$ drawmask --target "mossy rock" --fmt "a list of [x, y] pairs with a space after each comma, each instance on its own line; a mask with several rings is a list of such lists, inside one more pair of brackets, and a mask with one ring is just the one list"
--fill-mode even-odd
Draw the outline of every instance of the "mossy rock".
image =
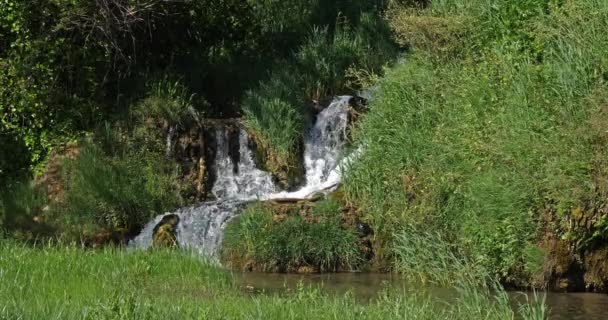
[[163, 217], [161, 221], [156, 225], [153, 231], [153, 247], [158, 248], [163, 248], [177, 247], [178, 245], [176, 231], [177, 224], [179, 223], [179, 216], [174, 214], [170, 214]]

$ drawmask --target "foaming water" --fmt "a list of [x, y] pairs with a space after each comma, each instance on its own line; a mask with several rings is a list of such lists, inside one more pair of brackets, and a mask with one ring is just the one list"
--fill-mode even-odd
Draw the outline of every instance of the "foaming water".
[[281, 192], [268, 195], [267, 199], [286, 198], [308, 198], [312, 196], [316, 193], [331, 190], [339, 185], [341, 178], [341, 173], [340, 156], [344, 148], [346, 133], [348, 122], [348, 115], [350, 96], [340, 96], [330, 106], [325, 109], [318, 115], [314, 126], [310, 129], [305, 138], [305, 146], [304, 161], [306, 173], [306, 184], [300, 189], [294, 192]]
[[[248, 202], [255, 200], [265, 200], [282, 198], [305, 199], [321, 192], [325, 193], [333, 190], [340, 184], [343, 167], [359, 152], [355, 152], [349, 157], [341, 158], [345, 143], [350, 96], [342, 96], [336, 98], [329, 106], [319, 113], [315, 122], [305, 136], [304, 162], [306, 173], [306, 184], [294, 192], [277, 191], [278, 187], [274, 183], [271, 174], [256, 167], [248, 136], [244, 129], [239, 129], [238, 148], [238, 162], [230, 156], [229, 128], [216, 128], [215, 136], [217, 148], [214, 167], [216, 179], [211, 191], [217, 200], [206, 202], [196, 206], [180, 209], [173, 213], [181, 217], [177, 229], [177, 238], [180, 246], [192, 248], [207, 256], [215, 256], [222, 240], [224, 227], [228, 221], [237, 216], [241, 207]], [[152, 246], [152, 232], [154, 227], [165, 215], [161, 215], [146, 225], [141, 234], [131, 241], [130, 246], [144, 248]]]
[[229, 199], [250, 200], [260, 198], [276, 191], [276, 187], [270, 174], [257, 168], [253, 159], [253, 153], [250, 147], [248, 136], [245, 130], [239, 128], [239, 137], [238, 141], [239, 145], [239, 160], [236, 166], [229, 154], [229, 144], [228, 131], [223, 128], [216, 128], [216, 142], [217, 148], [215, 160], [216, 168], [216, 180], [212, 189], [213, 195], [218, 199]]

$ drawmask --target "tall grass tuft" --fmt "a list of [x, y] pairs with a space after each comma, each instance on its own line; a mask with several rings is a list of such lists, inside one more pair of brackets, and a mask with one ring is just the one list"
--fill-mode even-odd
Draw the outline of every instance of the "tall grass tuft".
[[363, 264], [363, 253], [359, 247], [357, 235], [353, 228], [346, 228], [341, 225], [341, 212], [339, 206], [322, 201], [316, 204], [309, 216], [301, 212], [296, 208], [287, 209], [275, 208], [261, 204], [256, 204], [249, 207], [226, 228], [222, 253], [223, 260], [229, 265], [238, 269], [255, 269], [259, 271], [296, 271], [301, 267], [311, 267], [318, 272], [356, 269]]
[[149, 82], [147, 96], [135, 106], [133, 113], [139, 118], [144, 120], [150, 117], [155, 117], [168, 122], [168, 125], [183, 125], [187, 122], [194, 120], [199, 120], [199, 110], [207, 104], [202, 98], [196, 99], [196, 96], [178, 79], [174, 79], [168, 76], [163, 77]]
[[[303, 134], [307, 117], [306, 111], [302, 103], [296, 95], [299, 79], [288, 70], [276, 71], [268, 82], [262, 83], [258, 89], [247, 94], [243, 102], [244, 106], [244, 123], [248, 130], [253, 136], [259, 149], [263, 154], [264, 162], [269, 170], [277, 174], [290, 172], [296, 166], [299, 159], [298, 145]], [[282, 176], [283, 180], [287, 180], [288, 176]]]

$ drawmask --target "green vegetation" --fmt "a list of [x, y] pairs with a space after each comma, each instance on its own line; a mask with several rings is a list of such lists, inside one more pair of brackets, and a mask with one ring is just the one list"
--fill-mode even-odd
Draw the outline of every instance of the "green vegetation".
[[[22, 230], [35, 216], [39, 214], [46, 201], [44, 193], [35, 190], [31, 184], [25, 182], [17, 181], [5, 186], [4, 192], [0, 196], [0, 224], [10, 230]], [[37, 229], [38, 232], [44, 232], [49, 230], [45, 230]]]
[[427, 239], [426, 232], [441, 234], [442, 241], [452, 243], [454, 254], [504, 280], [527, 285], [532, 277], [551, 275], [552, 242], [567, 241], [575, 254], [600, 246], [608, 237], [603, 221], [605, 198], [605, 85], [608, 62], [604, 53], [608, 38], [608, 4], [604, 1], [557, 1], [531, 0], [520, 2], [498, 1], [434, 1], [428, 8], [415, 10], [398, 8], [389, 15], [397, 38], [412, 46], [412, 54], [402, 63], [388, 71], [366, 116], [356, 131], [356, 142], [366, 146], [365, 152], [352, 167], [344, 186], [349, 199], [369, 215], [368, 219], [377, 232], [375, 245], [388, 259], [391, 251], [397, 250], [398, 269], [407, 273], [420, 271], [411, 264], [449, 270], [451, 263], [419, 252], [420, 245], [409, 237]]
[[245, 91], [256, 86], [259, 81], [267, 78], [269, 70], [281, 60], [289, 63], [296, 48], [304, 43], [313, 28], [327, 29], [332, 34], [337, 27], [337, 19], [346, 23], [363, 21], [368, 13], [376, 15], [386, 6], [385, 1], [349, 1], [290, 0], [281, 2], [262, 0], [221, 0], [210, 4], [203, 1], [157, 1], [137, 0], [126, 3], [121, 0], [43, 0], [39, 1], [3, 0], [0, 4], [0, 132], [15, 136], [24, 142], [31, 165], [38, 169], [54, 146], [89, 130], [101, 121], [111, 119], [114, 113], [127, 110], [141, 97], [144, 84], [158, 74], [174, 73], [183, 77], [186, 86], [198, 97], [209, 101], [208, 112], [215, 116], [234, 116], [240, 113], [239, 102]]
[[[0, 240], [0, 319], [269, 318], [286, 319], [385, 318], [432, 319], [545, 319], [544, 305], [529, 304], [514, 312], [501, 285], [606, 291], [608, 287], [608, 55], [608, 2], [601, 0], [373, 0], [221, 0], [217, 1], [83, 0], [0, 0], [0, 235], [11, 240]], [[302, 137], [318, 109], [336, 94], [351, 94], [368, 88], [373, 94], [367, 114], [359, 116], [347, 134], [363, 151], [350, 166], [337, 201], [250, 204], [226, 229], [221, 257], [232, 269], [289, 272], [328, 272], [371, 269], [394, 271], [412, 280], [457, 288], [456, 304], [422, 293], [387, 291], [369, 304], [360, 304], [351, 296], [333, 298], [308, 287], [286, 295], [246, 295], [227, 272], [186, 252], [168, 251], [132, 252], [105, 245], [123, 243], [155, 215], [205, 199], [203, 190], [213, 179], [206, 170], [205, 157], [214, 152], [204, 127], [210, 118], [240, 118], [252, 139], [260, 162], [286, 190], [302, 182]], [[174, 245], [175, 220], [156, 241]], [[73, 247], [74, 243], [105, 249], [89, 250]], [[47, 241], [61, 241], [62, 245], [39, 245]]]
[[178, 184], [170, 166], [161, 156], [136, 157], [137, 153], [108, 157], [96, 145], [88, 144], [83, 146], [77, 159], [67, 165], [66, 195], [62, 202], [57, 204], [50, 216], [58, 226], [77, 226], [76, 230], [65, 230], [69, 232], [80, 232], [92, 234], [96, 232], [95, 228], [135, 230], [156, 215], [179, 206], [181, 199], [179, 193], [175, 192]]
[[[180, 159], [175, 160], [168, 145], [180, 134], [180, 138], [202, 128], [203, 118], [242, 117], [260, 150], [260, 159], [285, 187], [293, 187], [301, 178], [300, 150], [302, 134], [312, 114], [310, 99], [329, 99], [334, 93], [360, 89], [360, 78], [351, 75], [377, 74], [395, 53], [389, 30], [381, 16], [387, 6], [386, 1], [348, 1], [291, 0], [282, 2], [261, 0], [222, 0], [209, 4], [203, 1], [161, 1], [83, 0], [1, 0], [0, 5], [0, 127], [0, 188], [14, 190], [34, 179], [32, 193], [46, 192], [50, 186], [49, 201], [38, 208], [52, 208], [23, 218], [31, 222], [18, 226], [30, 234], [34, 219], [55, 227], [60, 236], [82, 234], [82, 230], [64, 230], [82, 225], [86, 233], [136, 231], [148, 217], [175, 206], [200, 200], [204, 191], [182, 182], [197, 174]], [[17, 216], [17, 212], [3, 203], [0, 216]], [[55, 163], [73, 150], [75, 144], [80, 151], [68, 156], [67, 164]], [[205, 174], [201, 171], [198, 185], [203, 185]], [[52, 179], [55, 185], [39, 184]], [[15, 229], [14, 224], [2, 228]]]
[[361, 267], [364, 261], [363, 252], [358, 241], [358, 236], [353, 226], [343, 225], [340, 205], [330, 200], [324, 200], [307, 207], [281, 205], [253, 204], [246, 208], [241, 215], [228, 225], [225, 232], [222, 256], [223, 261], [231, 267], [237, 269], [277, 272], [322, 272], [349, 271]]
[[4, 241], [0, 245], [0, 279], [3, 284], [0, 288], [0, 319], [101, 319], [116, 320], [139, 319], [335, 319], [339, 318], [382, 319], [508, 319], [521, 315], [521, 319], [546, 319], [546, 310], [534, 303], [522, 305], [518, 310], [513, 311], [503, 290], [493, 295], [484, 289], [477, 289], [465, 283], [453, 298], [456, 303], [448, 303], [423, 291], [413, 292], [386, 291], [368, 303], [357, 302], [352, 295], [330, 296], [315, 288], [300, 287], [294, 292], [278, 295], [244, 293], [227, 273], [191, 254], [177, 251], [128, 251], [112, 249], [92, 251], [69, 247], [53, 247], [31, 248]]

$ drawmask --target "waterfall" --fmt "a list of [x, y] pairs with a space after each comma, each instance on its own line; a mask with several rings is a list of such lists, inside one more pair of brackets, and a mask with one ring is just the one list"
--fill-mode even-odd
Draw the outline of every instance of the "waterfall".
[[228, 135], [228, 131], [222, 128], [216, 128], [216, 142], [217, 148], [215, 160], [216, 169], [215, 173], [217, 178], [212, 189], [213, 195], [218, 199], [230, 199], [249, 200], [261, 198], [276, 191], [276, 187], [270, 174], [257, 168], [254, 161], [247, 134], [244, 129], [239, 129], [238, 147], [239, 155], [239, 160], [236, 166], [229, 154], [230, 144]]
[[166, 147], [165, 156], [167, 159], [171, 158], [171, 156], [173, 148], [173, 138], [175, 134], [176, 128], [174, 125], [170, 125], [166, 139]]
[[[179, 215], [180, 219], [177, 229], [177, 238], [180, 246], [190, 247], [207, 256], [215, 255], [221, 243], [224, 227], [228, 221], [238, 215], [240, 207], [252, 200], [264, 200], [286, 198], [306, 199], [317, 193], [332, 191], [340, 182], [340, 171], [344, 164], [350, 161], [350, 157], [340, 158], [345, 142], [350, 96], [342, 96], [336, 98], [329, 106], [319, 113], [313, 126], [308, 130], [304, 140], [304, 162], [306, 173], [306, 184], [295, 192], [278, 192], [270, 174], [256, 167], [247, 133], [241, 128], [238, 133], [238, 162], [230, 156], [230, 142], [228, 129], [216, 127], [215, 136], [217, 147], [215, 158], [215, 169], [216, 180], [211, 191], [217, 199], [194, 206], [180, 209], [173, 213]], [[164, 216], [159, 216], [145, 226], [140, 235], [130, 242], [131, 246], [144, 248], [152, 245], [152, 229]]]
[[348, 123], [348, 115], [350, 96], [340, 96], [328, 107], [318, 114], [315, 124], [308, 132], [305, 138], [304, 162], [306, 173], [306, 183], [301, 189], [294, 192], [282, 192], [268, 195], [267, 199], [280, 198], [299, 198], [303, 199], [308, 198], [319, 192], [334, 188], [340, 183], [340, 156], [345, 143], [346, 131]]

